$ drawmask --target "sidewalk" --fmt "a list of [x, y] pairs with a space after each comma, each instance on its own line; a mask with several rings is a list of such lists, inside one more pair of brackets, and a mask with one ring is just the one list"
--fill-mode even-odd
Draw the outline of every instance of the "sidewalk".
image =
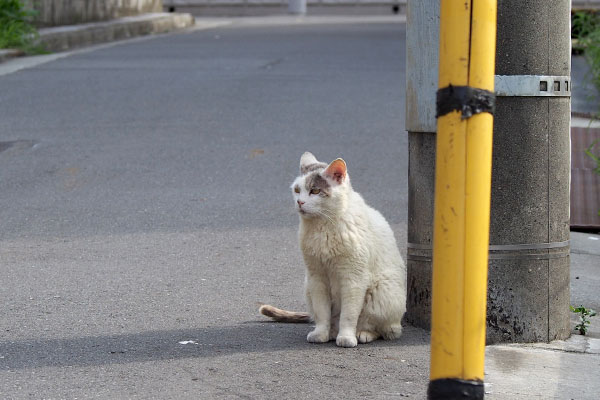
[[[586, 336], [574, 334], [567, 340], [548, 343], [497, 345], [486, 346], [486, 370], [485, 381], [487, 398], [500, 399], [596, 399], [600, 390], [600, 327], [600, 317], [591, 317], [591, 326]], [[571, 304], [577, 306], [582, 305], [600, 311], [600, 235], [575, 232], [571, 232]], [[572, 328], [579, 322], [573, 313], [571, 320]]]

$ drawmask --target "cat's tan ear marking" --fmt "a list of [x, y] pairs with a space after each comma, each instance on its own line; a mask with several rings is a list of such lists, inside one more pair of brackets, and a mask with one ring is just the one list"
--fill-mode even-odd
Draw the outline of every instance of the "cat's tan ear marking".
[[330, 163], [324, 172], [324, 176], [340, 184], [343, 182], [346, 177], [347, 173], [347, 169], [346, 164], [344, 160], [339, 158]]

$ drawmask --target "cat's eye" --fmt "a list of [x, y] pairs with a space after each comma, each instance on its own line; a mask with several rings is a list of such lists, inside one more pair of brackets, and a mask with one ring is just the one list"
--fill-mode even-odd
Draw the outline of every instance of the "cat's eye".
[[295, 187], [294, 190], [295, 193], [300, 193], [300, 188], [299, 187]]
[[310, 194], [316, 195], [320, 193], [320, 189], [316, 188], [312, 188], [314, 189], [311, 189]]

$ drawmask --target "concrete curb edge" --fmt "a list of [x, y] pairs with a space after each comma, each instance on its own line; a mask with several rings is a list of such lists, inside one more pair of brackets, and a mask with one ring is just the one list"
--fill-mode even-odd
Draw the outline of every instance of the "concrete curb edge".
[[[191, 14], [183, 13], [150, 13], [131, 17], [127, 17], [106, 21], [91, 23], [45, 28], [39, 29], [39, 43], [43, 45], [46, 50], [52, 52], [60, 52], [82, 47], [89, 46], [147, 35], [166, 33], [190, 28], [195, 25], [195, 19]], [[0, 49], [0, 63], [13, 58], [25, 55], [24, 51], [12, 49]]]

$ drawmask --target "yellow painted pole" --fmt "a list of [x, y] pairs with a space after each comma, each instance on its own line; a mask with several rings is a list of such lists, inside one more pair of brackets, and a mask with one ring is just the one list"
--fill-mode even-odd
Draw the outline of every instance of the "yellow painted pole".
[[[430, 376], [431, 380], [462, 375], [463, 334], [462, 325], [464, 308], [463, 303], [464, 281], [463, 265], [464, 261], [465, 211], [464, 197], [465, 189], [465, 161], [467, 121], [462, 119], [461, 111], [454, 111], [437, 119], [436, 165], [432, 291], [431, 363]], [[442, 1], [440, 9], [440, 50], [439, 89], [450, 86], [466, 86], [468, 82], [470, 27], [470, 1], [460, 2], [462, 7], [456, 7], [457, 1]]]
[[[466, 195], [465, 276], [464, 313], [464, 362], [463, 379], [472, 381], [484, 379], [484, 363], [486, 327], [487, 284], [489, 237], [493, 134], [493, 115], [485, 112], [471, 116], [467, 123]], [[494, 92], [494, 83], [496, 38], [496, 22], [497, 0], [473, 0], [469, 78], [469, 86]]]
[[[493, 118], [490, 110], [483, 106], [484, 112], [476, 111], [472, 116], [464, 114], [461, 105], [478, 104], [479, 88], [493, 93], [494, 79], [496, 22], [496, 0], [442, 0], [440, 14], [440, 60], [438, 102], [438, 118], [434, 225], [431, 352], [430, 384], [428, 394], [430, 399], [450, 398], [467, 393], [471, 399], [483, 398], [487, 276], [491, 179], [491, 161]], [[443, 102], [456, 103], [451, 111], [440, 112]]]

